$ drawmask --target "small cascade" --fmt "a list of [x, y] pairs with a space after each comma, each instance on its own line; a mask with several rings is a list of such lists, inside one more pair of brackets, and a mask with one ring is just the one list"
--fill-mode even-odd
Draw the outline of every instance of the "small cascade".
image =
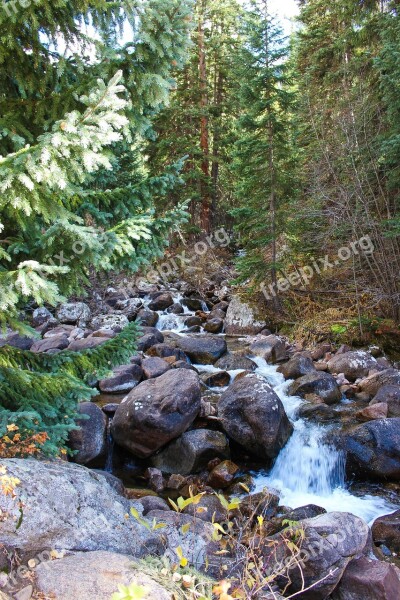
[[290, 439], [277, 458], [271, 472], [256, 474], [256, 490], [261, 491], [264, 487], [276, 489], [280, 492], [281, 504], [295, 508], [309, 504], [315, 504], [329, 511], [349, 511], [370, 522], [379, 516], [397, 509], [382, 497], [367, 495], [360, 497], [352, 495], [345, 487], [345, 458], [342, 452], [326, 442], [325, 437], [329, 428], [298, 418], [298, 410], [303, 401], [302, 399], [288, 394], [289, 384], [277, 370], [277, 366], [269, 365], [264, 359], [251, 357], [258, 366], [256, 373], [266, 379], [280, 398], [294, 427], [294, 431]]
[[171, 331], [177, 333], [179, 333], [185, 329], [184, 321], [187, 317], [183, 315], [178, 315], [170, 313], [165, 313], [159, 312], [159, 319], [156, 326], [159, 331]]
[[111, 429], [113, 418], [112, 416], [109, 416], [107, 424], [106, 441], [106, 459], [105, 464], [104, 471], [108, 473], [113, 473], [113, 462], [114, 440], [111, 431]]

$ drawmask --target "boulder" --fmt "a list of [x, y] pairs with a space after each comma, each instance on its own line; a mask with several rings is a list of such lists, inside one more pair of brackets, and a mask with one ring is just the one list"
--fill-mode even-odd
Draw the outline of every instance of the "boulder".
[[143, 308], [143, 302], [141, 298], [130, 298], [126, 299], [120, 300], [115, 304], [115, 309], [122, 312], [128, 319], [131, 322], [136, 320], [138, 312]]
[[184, 322], [185, 327], [189, 327], [188, 328], [195, 326], [201, 326], [203, 322], [201, 318], [197, 316], [191, 316], [187, 318], [186, 318]]
[[347, 462], [348, 468], [358, 474], [364, 475], [379, 479], [400, 481], [400, 418], [375, 420], [358, 426], [345, 433], [343, 439], [343, 445], [347, 455]]
[[104, 456], [106, 449], [107, 418], [105, 414], [96, 404], [89, 402], [83, 402], [78, 405], [79, 413], [85, 417], [77, 421], [78, 429], [71, 431], [69, 435], [69, 447], [76, 452], [73, 457], [74, 462], [84, 465], [98, 458]]
[[332, 600], [397, 600], [400, 596], [400, 570], [393, 565], [365, 557], [361, 557], [350, 562], [345, 570], [340, 582], [332, 594]]
[[222, 357], [215, 363], [215, 367], [226, 371], [235, 370], [256, 371], [257, 365], [251, 359], [244, 355], [240, 353], [231, 353], [229, 352]]
[[57, 350], [64, 350], [69, 346], [70, 342], [68, 336], [65, 334], [58, 334], [44, 339], [38, 340], [34, 342], [30, 349], [32, 352], [39, 353], [52, 351]]
[[175, 303], [167, 309], [167, 312], [171, 314], [175, 314], [177, 315], [182, 314], [184, 313], [184, 309], [180, 303]]
[[122, 314], [114, 314], [109, 314], [99, 315], [92, 319], [91, 326], [93, 330], [104, 329], [110, 329], [114, 331], [121, 331], [129, 325], [129, 321], [126, 315]]
[[200, 337], [181, 337], [176, 341], [177, 345], [190, 359], [193, 364], [213, 364], [222, 356], [226, 353], [227, 349], [226, 341], [222, 337], [206, 336]]
[[228, 516], [226, 509], [222, 506], [221, 502], [217, 496], [213, 494], [208, 494], [203, 496], [198, 504], [192, 504], [187, 507], [183, 511], [185, 515], [191, 515], [205, 522], [210, 522], [222, 523], [226, 521]]
[[4, 339], [0, 339], [0, 347], [3, 347], [7, 345], [22, 350], [30, 350], [32, 347], [35, 341], [34, 339], [28, 336], [15, 333], [11, 333]]
[[151, 468], [146, 469], [145, 476], [147, 479], [149, 487], [158, 494], [162, 492], [165, 488], [165, 484], [162, 472], [158, 468]]
[[[276, 562], [288, 561], [287, 572], [278, 579], [281, 589], [285, 588], [285, 595], [297, 594], [303, 600], [326, 600], [335, 589], [342, 577], [348, 564], [355, 558], [359, 558], [370, 549], [370, 534], [368, 526], [363, 520], [349, 513], [340, 512], [324, 513], [311, 519], [303, 520], [293, 527], [289, 528], [288, 533], [281, 532], [271, 537], [269, 543], [275, 541], [277, 546], [265, 545], [263, 554], [269, 558], [270, 570], [274, 570]], [[282, 534], [290, 541], [297, 529], [304, 537], [298, 559], [290, 561], [290, 557], [293, 551], [282, 540]], [[305, 588], [311, 588], [306, 591], [298, 593]]]
[[88, 336], [87, 338], [77, 339], [71, 342], [68, 347], [69, 351], [81, 352], [81, 351], [90, 349], [101, 345], [108, 341], [109, 337], [100, 337]]
[[214, 305], [213, 310], [220, 310], [226, 313], [229, 307], [229, 303], [225, 301], [219, 301], [221, 302], [216, 302], [218, 303]]
[[63, 303], [58, 309], [56, 314], [57, 318], [61, 323], [72, 324], [77, 324], [81, 327], [85, 327], [89, 322], [91, 317], [91, 313], [90, 309], [88, 305], [82, 302], [75, 302], [71, 303]]
[[143, 309], [138, 312], [137, 316], [137, 320], [144, 326], [155, 327], [159, 319], [159, 315], [156, 312], [149, 309]]
[[331, 374], [319, 371], [315, 371], [299, 378], [290, 387], [289, 394], [304, 397], [308, 394], [315, 394], [319, 396], [328, 404], [333, 404], [340, 401], [342, 396], [340, 389], [335, 379]]
[[195, 298], [191, 297], [189, 298], [185, 298], [181, 300], [181, 304], [189, 309], [189, 310], [194, 312], [203, 310], [203, 300], [200, 298]]
[[124, 393], [130, 391], [139, 384], [143, 377], [143, 370], [138, 364], [121, 365], [114, 369], [111, 377], [100, 380], [99, 385], [100, 392], [113, 394], [114, 393]]
[[384, 419], [388, 417], [388, 405], [385, 403], [378, 403], [371, 406], [369, 406], [361, 410], [356, 412], [355, 416], [357, 420], [367, 422], [373, 420], [380, 419]]
[[309, 356], [302, 354], [298, 353], [293, 356], [287, 363], [285, 363], [278, 368], [278, 372], [282, 373], [286, 379], [296, 379], [313, 372], [316, 370], [313, 362]]
[[400, 370], [390, 368], [373, 374], [362, 380], [359, 384], [360, 391], [368, 394], [371, 398], [375, 396], [378, 392], [381, 387], [389, 385], [394, 386], [400, 386]]
[[158, 497], [160, 496], [156, 496], [150, 495], [152, 496], [144, 496], [137, 500], [143, 506], [143, 514], [145, 517], [149, 511], [156, 510], [167, 511], [172, 510], [168, 504], [165, 499]]
[[166, 361], [161, 358], [157, 357], [151, 357], [143, 359], [142, 363], [142, 367], [144, 375], [146, 379], [150, 379], [158, 377], [162, 375], [168, 371], [171, 367]]
[[152, 458], [152, 464], [164, 473], [174, 473], [185, 475], [198, 472], [205, 468], [211, 459], [217, 458], [229, 458], [230, 454], [229, 445], [228, 441], [225, 435], [221, 432], [204, 429], [196, 429], [182, 434], [179, 438], [174, 441]]
[[39, 307], [34, 310], [32, 316], [32, 326], [35, 327], [40, 327], [51, 319], [53, 318], [53, 316], [51, 312], [45, 307]]
[[161, 358], [165, 358], [174, 357], [176, 361], [183, 361], [187, 362], [187, 358], [184, 352], [178, 348], [172, 346], [165, 343], [157, 343], [148, 350], [147, 353], [150, 356], [157, 356]]
[[[237, 296], [233, 296], [226, 313], [225, 328], [227, 335], [254, 335], [259, 333], [265, 326], [265, 320], [256, 316], [255, 310]], [[226, 305], [226, 302], [217, 304], [214, 308], [221, 308], [220, 304]]]
[[148, 308], [153, 311], [164, 311], [175, 303], [170, 293], [161, 293], [149, 303]]
[[207, 332], [217, 334], [221, 332], [222, 332], [224, 326], [224, 322], [222, 319], [218, 318], [212, 318], [207, 321], [204, 326], [204, 330]]
[[158, 378], [145, 381], [132, 390], [122, 402], [116, 411], [112, 426], [112, 432], [115, 442], [128, 450], [133, 454], [142, 458], [149, 457], [169, 442], [176, 438], [189, 428], [200, 411], [200, 401], [201, 391], [199, 377], [194, 371], [183, 369], [173, 369]]
[[257, 339], [250, 347], [250, 351], [251, 353], [264, 359], [270, 363], [274, 363], [282, 361], [287, 358], [286, 346], [284, 341], [277, 336], [273, 335], [263, 336]]
[[375, 520], [372, 527], [372, 534], [374, 542], [378, 546], [383, 544], [396, 554], [400, 554], [400, 509], [390, 514], [382, 516]]
[[[132, 518], [125, 518], [133, 505], [140, 511], [142, 506], [121, 496], [112, 488], [104, 477], [82, 466], [64, 461], [41, 461], [30, 459], [2, 459], [2, 466], [6, 468], [7, 474], [18, 479], [19, 483], [15, 489], [16, 498], [0, 494], [0, 508], [5, 516], [1, 526], [1, 542], [9, 552], [17, 551], [22, 560], [31, 558], [45, 549], [86, 552], [96, 550], [104, 550], [130, 554], [136, 557], [142, 557], [150, 553], [159, 554], [161, 550], [159, 536], [155, 533], [151, 532]], [[23, 507], [23, 517], [21, 520], [20, 503]], [[16, 522], [21, 523], [16, 530]]]
[[234, 382], [222, 395], [218, 405], [218, 414], [224, 429], [228, 435], [250, 452], [262, 458], [271, 459], [276, 457], [289, 439], [293, 429], [285, 412], [282, 402], [268, 383], [262, 378], [255, 375], [249, 375]]
[[346, 379], [353, 381], [362, 377], [366, 377], [372, 369], [379, 369], [379, 366], [375, 358], [373, 358], [369, 352], [359, 350], [357, 351], [353, 351], [337, 354], [328, 361], [328, 368], [330, 372], [336, 374], [343, 373]]
[[139, 567], [135, 565], [134, 557], [105, 551], [80, 552], [55, 560], [41, 563], [35, 568], [37, 590], [46, 596], [58, 600], [108, 600], [117, 592], [120, 585], [127, 586], [135, 584], [147, 590], [142, 600], [170, 600], [171, 594], [158, 583], [142, 572]]
[[223, 322], [226, 316], [225, 312], [221, 310], [214, 307], [212, 311], [208, 314], [207, 318], [207, 322], [208, 321], [212, 319], [221, 319]]
[[388, 408], [388, 417], [400, 417], [400, 385], [383, 385], [378, 391], [374, 398], [371, 400], [370, 405], [371, 406], [382, 403], [386, 404]]

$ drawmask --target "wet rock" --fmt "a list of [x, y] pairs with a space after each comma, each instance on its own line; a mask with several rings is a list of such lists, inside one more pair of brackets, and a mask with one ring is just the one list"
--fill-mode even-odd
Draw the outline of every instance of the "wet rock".
[[174, 304], [173, 298], [170, 293], [163, 293], [159, 295], [149, 303], [148, 308], [153, 311], [163, 311], [165, 310]]
[[385, 385], [380, 388], [375, 396], [370, 403], [370, 407], [371, 406], [382, 403], [386, 404], [388, 408], [388, 417], [400, 417], [400, 386], [389, 385]]
[[[126, 519], [125, 515], [130, 513], [131, 506], [141, 507], [118, 494], [109, 484], [106, 478], [82, 466], [64, 461], [40, 461], [29, 459], [2, 459], [2, 463], [10, 476], [18, 478], [20, 482], [16, 489], [16, 499], [0, 493], [0, 508], [7, 517], [2, 523], [2, 543], [8, 551], [18, 550], [19, 555], [23, 560], [31, 558], [45, 549], [86, 552], [99, 549], [131, 554], [137, 557], [141, 557], [150, 553], [157, 554], [161, 551], [159, 537], [142, 526], [134, 518]], [[20, 526], [17, 531], [15, 525], [20, 518], [19, 504], [20, 500], [24, 507], [24, 515]]]
[[193, 326], [184, 330], [185, 335], [186, 334], [195, 333], [200, 333], [201, 331], [201, 327], [199, 326]]
[[385, 403], [379, 403], [369, 406], [357, 412], [355, 416], [357, 420], [366, 422], [377, 419], [383, 419], [387, 418], [388, 414], [388, 405]]
[[112, 432], [116, 443], [130, 451], [134, 455], [144, 458], [149, 457], [170, 441], [176, 438], [189, 428], [200, 411], [200, 403], [201, 391], [199, 377], [194, 371], [181, 369], [173, 369], [160, 377], [142, 382], [124, 399], [115, 414], [112, 426]]
[[[369, 548], [369, 529], [366, 523], [359, 518], [349, 513], [339, 512], [333, 512], [320, 515], [311, 519], [305, 519], [292, 529], [304, 531], [305, 537], [301, 545], [301, 560], [293, 562], [286, 575], [279, 578], [280, 588], [286, 588], [286, 594], [296, 594], [305, 588], [312, 588], [297, 595], [304, 600], [326, 600], [335, 589], [342, 577], [348, 564], [355, 558], [361, 557]], [[269, 538], [278, 542], [276, 546], [266, 546], [263, 553], [269, 560], [273, 571], [275, 561], [288, 560], [291, 553], [287, 545], [282, 543], [282, 532]]]
[[215, 363], [215, 367], [227, 371], [236, 370], [255, 371], [257, 367], [256, 363], [244, 355], [240, 353], [228, 353], [222, 357]]
[[362, 351], [352, 351], [338, 354], [328, 361], [328, 368], [331, 373], [343, 373], [346, 379], [353, 381], [361, 377], [366, 377], [371, 370], [379, 368], [379, 366], [375, 358], [372, 357], [370, 353]]
[[228, 335], [254, 335], [259, 333], [265, 326], [265, 319], [259, 318], [255, 313], [255, 309], [251, 308], [248, 304], [242, 301], [238, 296], [234, 296], [230, 303], [226, 314], [225, 325], [225, 330]]
[[58, 560], [40, 563], [35, 570], [38, 589], [46, 598], [50, 597], [56, 600], [87, 600], [91, 599], [102, 600], [110, 600], [114, 593], [118, 591], [118, 586], [128, 586], [135, 584], [147, 590], [147, 597], [159, 600], [170, 600], [171, 594], [158, 583], [142, 572], [139, 568], [134, 566], [134, 557], [121, 555], [113, 552], [95, 551], [96, 552], [75, 553]]
[[344, 448], [347, 453], [347, 460], [348, 468], [352, 470], [356, 473], [383, 480], [387, 479], [396, 481], [400, 481], [400, 418], [375, 420], [358, 426], [343, 435], [343, 442]]
[[63, 350], [67, 348], [70, 344], [68, 336], [65, 334], [59, 334], [40, 340], [35, 341], [31, 347], [30, 350], [35, 353], [48, 352], [52, 350]]
[[145, 358], [142, 362], [142, 367], [144, 375], [146, 379], [150, 379], [158, 377], [162, 375], [168, 371], [171, 367], [166, 361], [158, 357], [151, 357]]
[[143, 309], [138, 312], [137, 316], [137, 320], [140, 321], [141, 325], [151, 327], [155, 327], [159, 319], [159, 315], [155, 312], [149, 309]]
[[400, 554], [400, 510], [394, 511], [394, 513], [382, 516], [375, 520], [372, 526], [372, 535], [375, 544], [379, 546], [383, 544], [396, 554]]
[[296, 379], [315, 371], [314, 363], [309, 356], [302, 354], [296, 354], [286, 363], [278, 367], [278, 372], [282, 373], [286, 379]]
[[82, 302], [75, 302], [71, 303], [63, 303], [58, 309], [56, 314], [57, 318], [61, 323], [72, 324], [77, 324], [81, 327], [85, 327], [89, 322], [91, 317], [91, 313], [90, 309], [88, 305]]
[[175, 314], [177, 315], [182, 314], [184, 313], [184, 309], [180, 303], [175, 303], [167, 309], [167, 312], [171, 314]]
[[110, 329], [119, 332], [129, 325], [129, 320], [125, 315], [121, 314], [114, 314], [109, 314], [99, 315], [92, 319], [91, 324], [92, 329], [96, 330], [103, 329]]
[[143, 377], [143, 370], [138, 364], [130, 364], [128, 365], [123, 365], [114, 369], [113, 375], [107, 378], [100, 380], [99, 385], [100, 392], [113, 394], [114, 393], [122, 393], [130, 391], [139, 384]]
[[152, 464], [164, 473], [178, 473], [182, 475], [186, 475], [198, 472], [206, 467], [209, 461], [215, 457], [224, 458], [229, 458], [230, 454], [228, 441], [225, 435], [220, 432], [203, 429], [196, 429], [185, 433], [152, 458]]
[[105, 455], [106, 443], [107, 417], [101, 409], [96, 404], [89, 402], [84, 402], [79, 404], [78, 411], [87, 418], [80, 419], [77, 423], [79, 429], [71, 431], [69, 435], [69, 447], [76, 452], [73, 457], [74, 462], [84, 465]]
[[181, 304], [189, 309], [189, 310], [194, 312], [203, 310], [203, 300], [200, 298], [195, 298], [191, 297], [189, 298], [185, 298], [181, 300]]
[[229, 373], [225, 372], [226, 371], [221, 371], [221, 372], [209, 374], [210, 373], [205, 373], [201, 378], [204, 383], [209, 387], [225, 387], [229, 385], [231, 377], [230, 377]]
[[209, 485], [215, 489], [224, 489], [228, 487], [233, 481], [236, 474], [239, 470], [239, 467], [229, 459], [218, 464], [210, 473], [207, 481], [208, 485]]
[[366, 557], [361, 557], [350, 562], [347, 567], [339, 584], [332, 594], [332, 600], [397, 600], [400, 595], [400, 570], [396, 567], [385, 562], [370, 559]]
[[310, 504], [298, 508], [293, 510], [285, 515], [284, 518], [293, 521], [301, 521], [301, 520], [313, 518], [319, 515], [328, 513], [325, 509], [316, 505]]
[[273, 335], [263, 336], [254, 342], [250, 347], [250, 352], [255, 355], [260, 357], [271, 363], [281, 362], [287, 358], [286, 346], [284, 341], [277, 336]]
[[165, 358], [174, 357], [176, 361], [182, 361], [186, 362], [187, 360], [186, 354], [181, 350], [168, 344], [164, 343], [157, 343], [150, 348], [147, 352], [148, 356], [157, 356], [161, 358]]
[[334, 377], [328, 373], [315, 371], [296, 380], [291, 386], [289, 392], [291, 395], [295, 395], [303, 397], [307, 394], [316, 394], [322, 398], [326, 404], [333, 404], [341, 400], [341, 393], [338, 385]]
[[304, 418], [319, 422], [328, 422], [336, 419], [337, 415], [336, 411], [329, 406], [324, 403], [320, 403], [316, 404], [306, 404], [300, 407], [299, 412], [299, 417]]
[[396, 369], [387, 369], [374, 374], [373, 374], [362, 380], [359, 384], [360, 391], [368, 394], [370, 398], [375, 397], [381, 387], [389, 385], [394, 386], [400, 386], [400, 372]]
[[191, 316], [184, 320], [184, 325], [189, 328], [195, 326], [201, 326], [203, 321], [202, 320], [200, 317], [196, 316]]
[[177, 345], [190, 359], [194, 364], [214, 364], [220, 357], [226, 353], [227, 347], [225, 340], [219, 337], [209, 336], [205, 336], [203, 337], [181, 337], [176, 341]]
[[45, 307], [39, 307], [33, 311], [32, 318], [32, 326], [35, 327], [39, 327], [46, 323], [51, 319], [53, 318], [53, 316], [51, 312]]
[[255, 375], [250, 375], [234, 382], [222, 395], [218, 405], [218, 415], [227, 434], [250, 452], [262, 458], [272, 459], [276, 457], [289, 439], [293, 429], [287, 416], [281, 401], [274, 391], [265, 380]]
[[222, 320], [218, 318], [214, 318], [207, 321], [204, 326], [204, 330], [207, 332], [216, 334], [221, 332], [223, 330], [224, 324], [223, 320]]

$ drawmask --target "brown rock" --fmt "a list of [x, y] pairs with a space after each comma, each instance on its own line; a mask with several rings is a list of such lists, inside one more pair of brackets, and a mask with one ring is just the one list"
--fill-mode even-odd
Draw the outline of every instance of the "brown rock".
[[365, 557], [361, 557], [350, 562], [345, 571], [339, 584], [332, 594], [332, 600], [397, 600], [400, 596], [400, 570], [396, 567], [385, 562], [370, 559]]
[[369, 406], [357, 412], [355, 416], [357, 420], [365, 422], [377, 419], [385, 419], [388, 415], [388, 405], [385, 403], [378, 403], [371, 406]]
[[206, 483], [215, 489], [224, 489], [228, 487], [232, 482], [235, 476], [239, 469], [239, 467], [231, 461], [227, 460], [218, 464], [211, 472]]
[[398, 510], [391, 514], [382, 516], [375, 520], [372, 527], [372, 532], [374, 543], [378, 545], [384, 544], [386, 546], [393, 552], [400, 554], [400, 510]]

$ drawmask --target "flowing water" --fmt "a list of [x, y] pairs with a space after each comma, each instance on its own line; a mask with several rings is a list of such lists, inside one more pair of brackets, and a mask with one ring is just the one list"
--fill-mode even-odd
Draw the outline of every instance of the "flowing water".
[[[303, 402], [301, 398], [288, 395], [288, 389], [291, 382], [287, 382], [274, 365], [270, 365], [262, 358], [249, 356], [257, 365], [256, 373], [266, 379], [280, 398], [293, 425], [294, 429], [292, 436], [280, 453], [271, 469], [254, 472], [253, 476], [256, 487], [255, 491], [260, 491], [264, 488], [274, 489], [279, 492], [282, 505], [295, 508], [309, 504], [314, 504], [322, 507], [329, 511], [345, 511], [353, 513], [370, 523], [380, 515], [387, 514], [399, 508], [381, 496], [366, 494], [362, 496], [352, 494], [346, 486], [345, 477], [345, 457], [340, 451], [326, 441], [326, 436], [330, 428], [299, 418], [298, 410]], [[185, 308], [184, 314], [176, 315], [160, 311], [157, 327], [160, 331], [167, 331], [181, 335], [185, 328], [184, 321], [192, 312]], [[194, 365], [199, 372], [216, 373], [221, 370], [211, 365]], [[112, 470], [112, 440], [110, 435], [109, 459], [107, 468]], [[232, 382], [241, 370], [229, 371]], [[176, 295], [175, 301], [179, 302], [182, 296]], [[227, 388], [216, 390], [220, 394]]]

